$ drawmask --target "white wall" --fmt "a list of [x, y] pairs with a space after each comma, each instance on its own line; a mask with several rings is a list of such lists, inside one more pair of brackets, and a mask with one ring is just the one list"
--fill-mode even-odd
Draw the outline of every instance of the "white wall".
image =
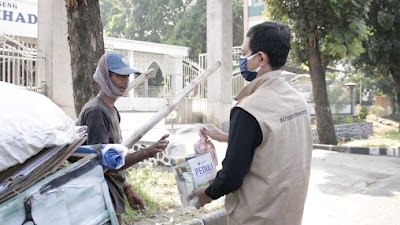
[[45, 0], [39, 0], [39, 10], [38, 49], [43, 51], [45, 59], [45, 78], [46, 82], [45, 86], [48, 97], [60, 107], [72, 118], [76, 118], [73, 96], [72, 85], [72, 79], [70, 63], [70, 53], [67, 38], [67, 15], [64, 0], [53, 0], [49, 1]]

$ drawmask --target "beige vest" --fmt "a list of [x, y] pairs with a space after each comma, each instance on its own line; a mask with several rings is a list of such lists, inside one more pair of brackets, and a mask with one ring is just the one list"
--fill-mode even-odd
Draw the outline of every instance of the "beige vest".
[[297, 91], [286, 82], [282, 76], [281, 71], [272, 71], [257, 78], [241, 90], [237, 97], [238, 102], [236, 106], [241, 108], [248, 112], [256, 118], [261, 128], [263, 136], [263, 141], [256, 149], [250, 169], [243, 181], [242, 187], [226, 196], [225, 205], [228, 216], [228, 224], [275, 225], [300, 225], [308, 188], [311, 163], [312, 141], [309, 113], [307, 109], [307, 104]]

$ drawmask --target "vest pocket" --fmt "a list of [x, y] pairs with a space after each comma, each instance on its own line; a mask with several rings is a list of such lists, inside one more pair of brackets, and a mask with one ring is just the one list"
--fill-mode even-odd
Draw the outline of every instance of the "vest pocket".
[[229, 194], [225, 197], [225, 207], [227, 215], [232, 214], [236, 208], [238, 204], [239, 201], [237, 191], [235, 191]]

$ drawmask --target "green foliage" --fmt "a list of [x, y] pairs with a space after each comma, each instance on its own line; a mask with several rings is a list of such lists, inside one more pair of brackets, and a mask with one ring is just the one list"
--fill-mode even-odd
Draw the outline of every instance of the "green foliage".
[[271, 20], [284, 22], [289, 25], [293, 33], [292, 50], [292, 55], [297, 62], [306, 64], [309, 68], [314, 87], [313, 92], [318, 123], [319, 138], [322, 143], [336, 144], [336, 139], [334, 139], [334, 127], [332, 123], [332, 116], [329, 109], [329, 101], [325, 89], [325, 73], [328, 66], [338, 60], [355, 55], [361, 54], [364, 50], [361, 45], [362, 41], [366, 39], [369, 32], [365, 23], [365, 19], [367, 18], [368, 6], [371, 0], [353, 0], [349, 1], [329, 0], [325, 1], [315, 0], [287, 0], [283, 1], [279, 0], [264, 0], [267, 6], [267, 14]]
[[339, 114], [337, 114], [333, 116], [333, 123], [337, 125], [338, 124], [342, 124], [343, 122], [343, 115]]
[[385, 132], [381, 133], [375, 133], [374, 137], [370, 139], [355, 140], [353, 139], [346, 143], [346, 145], [351, 146], [373, 147], [392, 147], [400, 145], [400, 133], [398, 132]]
[[334, 109], [337, 115], [338, 114], [339, 114], [341, 110], [343, 110], [346, 105], [350, 103], [350, 98], [348, 94], [345, 94], [345, 88], [344, 84], [340, 83], [336, 83], [336, 84], [330, 86], [327, 91], [328, 91], [328, 97], [330, 105], [333, 111]]
[[264, 0], [268, 7], [268, 13], [271, 19], [288, 23], [295, 34], [294, 44], [294, 48], [297, 58], [300, 62], [308, 64], [310, 48], [318, 47], [321, 54], [321, 62], [326, 66], [335, 60], [339, 60], [347, 56], [354, 55], [358, 55], [364, 51], [361, 45], [362, 41], [367, 39], [369, 32], [365, 23], [367, 17], [368, 7], [370, 0], [336, 1], [338, 0], [325, 1], [307, 0], [302, 1], [294, 0], [285, 1], [275, 0]]
[[368, 114], [368, 108], [365, 106], [361, 106], [360, 113], [359, 111], [359, 116], [361, 120], [365, 120], [367, 118]]
[[149, 79], [148, 80], [148, 85], [151, 86], [163, 86], [164, 84], [164, 78], [160, 69], [158, 69], [156, 73], [155, 77], [153, 77]]
[[363, 146], [364, 147], [391, 147], [387, 145], [388, 144], [382, 143], [376, 144], [372, 143], [368, 143]]
[[374, 106], [370, 106], [369, 109], [369, 113], [372, 114], [377, 115], [375, 116], [381, 117], [385, 115], [385, 109], [382, 107], [378, 105], [372, 105]]
[[[198, 54], [206, 52], [206, 0], [150, 0], [100, 0], [100, 6], [101, 14], [106, 36], [117, 37], [145, 41], [184, 46], [191, 48], [189, 57], [194, 60], [198, 60]], [[233, 5], [233, 45], [241, 45], [243, 38], [243, 0], [234, 0]]]
[[398, 73], [400, 70], [398, 65], [400, 56], [400, 33], [398, 30], [400, 26], [400, 5], [398, 1], [388, 0], [374, 0], [371, 5], [369, 14], [369, 18], [366, 25], [370, 26], [372, 36], [363, 44], [368, 51], [364, 56], [364, 62], [379, 68], [381, 74], [386, 72], [387, 75], [393, 66]]
[[197, 60], [199, 54], [205, 52], [206, 52], [206, 1], [196, 1], [196, 4], [191, 7], [190, 10], [186, 10], [179, 15], [178, 19], [174, 28], [173, 34], [165, 43], [169, 44], [173, 44], [183, 46], [187, 46], [191, 48], [190, 55], [189, 57], [194, 60]]
[[353, 119], [354, 118], [349, 117], [345, 118], [345, 121], [343, 122], [348, 123], [353, 123], [354, 122]]
[[141, 169], [132, 169], [127, 172], [127, 180], [132, 186], [135, 190], [144, 200], [148, 211], [146, 214], [142, 214], [139, 210], [133, 210], [131, 209], [126, 199], [125, 203], [126, 207], [126, 212], [123, 216], [124, 221], [129, 222], [137, 221], [144, 218], [151, 218], [162, 210], [171, 206], [175, 204], [173, 197], [173, 195], [176, 195], [176, 184], [174, 174], [169, 172], [156, 169], [149, 167]]
[[[136, 221], [141, 221], [137, 223], [144, 224], [146, 221], [149, 224], [171, 224], [170, 219], [172, 216], [174, 220], [173, 224], [179, 224], [184, 221], [195, 218], [197, 218], [206, 213], [210, 213], [218, 209], [223, 208], [224, 204], [224, 197], [214, 201], [203, 208], [199, 210], [182, 210], [181, 205], [175, 201], [179, 199], [179, 195], [175, 180], [175, 176], [173, 172], [166, 168], [161, 169], [153, 167], [145, 166], [147, 167], [133, 168], [127, 171], [126, 176], [127, 180], [145, 201], [148, 213], [144, 214], [136, 210], [132, 210], [127, 201], [125, 201], [126, 211], [123, 215], [123, 219], [126, 224], [136, 224]], [[168, 211], [175, 211], [175, 213], [167, 212]]]
[[370, 30], [371, 36], [367, 40], [363, 42], [363, 47], [367, 50], [352, 62], [357, 68], [361, 70], [369, 77], [377, 78], [380, 80], [391, 79], [391, 87], [387, 88], [385, 84], [383, 88], [386, 92], [391, 92], [391, 96], [400, 95], [400, 68], [399, 64], [400, 52], [400, 34], [399, 30], [400, 24], [400, 5], [398, 1], [390, 0], [374, 0], [371, 4], [366, 23]]
[[334, 81], [335, 80], [336, 80], [337, 75], [334, 73], [330, 72], [326, 72], [326, 77]]
[[392, 132], [387, 132], [383, 134], [383, 138], [384, 137], [391, 140], [400, 142], [400, 133], [398, 132], [390, 131]]

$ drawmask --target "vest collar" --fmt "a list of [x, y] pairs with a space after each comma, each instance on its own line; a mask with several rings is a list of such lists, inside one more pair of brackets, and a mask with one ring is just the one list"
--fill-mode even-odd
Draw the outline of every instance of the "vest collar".
[[281, 70], [275, 70], [266, 73], [258, 77], [251, 82], [243, 88], [242, 89], [235, 98], [238, 102], [239, 101], [255, 92], [260, 86], [266, 86], [270, 84], [275, 81], [279, 80], [283, 81], [285, 80], [281, 78], [282, 74]]

